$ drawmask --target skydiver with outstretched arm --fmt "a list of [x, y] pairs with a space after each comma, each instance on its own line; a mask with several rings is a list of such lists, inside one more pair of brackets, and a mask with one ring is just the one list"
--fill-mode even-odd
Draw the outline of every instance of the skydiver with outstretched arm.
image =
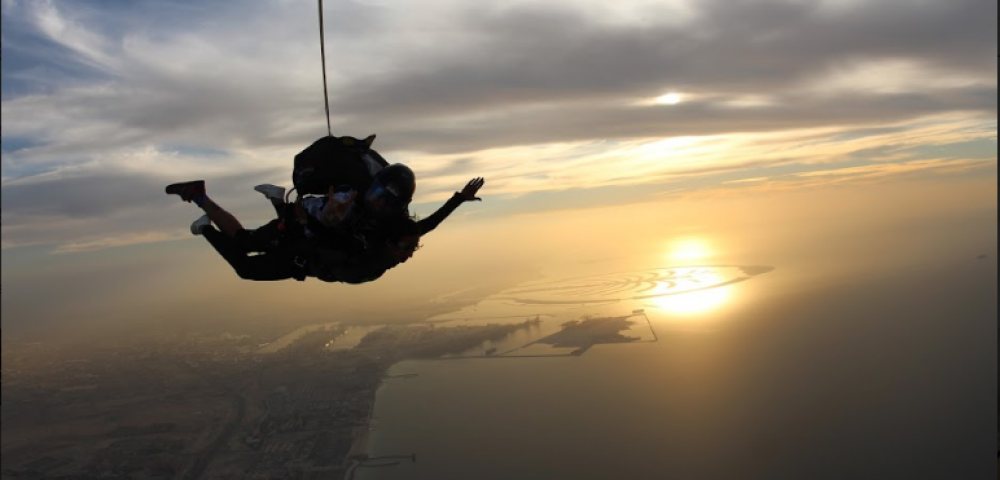
[[[346, 278], [348, 283], [362, 283], [372, 281], [382, 276], [386, 271], [407, 261], [421, 245], [419, 243], [423, 236], [435, 229], [462, 204], [468, 201], [483, 201], [477, 195], [485, 182], [483, 178], [474, 178], [462, 190], [455, 193], [442, 207], [426, 218], [416, 222], [412, 227], [407, 226], [406, 234], [399, 237], [399, 240], [382, 239], [387, 230], [377, 224], [370, 226], [370, 232], [362, 232], [363, 237], [369, 239], [369, 243], [377, 245], [398, 242], [393, 248], [382, 248], [368, 249], [361, 255], [343, 264], [333, 265], [331, 269], [338, 278]], [[399, 221], [400, 217], [388, 220], [389, 224]], [[392, 228], [388, 233], [399, 232]], [[410, 218], [407, 214], [401, 218]]]
[[[311, 211], [296, 210], [299, 219], [312, 226], [342, 223], [352, 210], [357, 214], [366, 210], [379, 211], [381, 207], [393, 207], [398, 214], [372, 217], [380, 220], [366, 225], [363, 245], [358, 249], [347, 247], [356, 243], [358, 233], [349, 229], [339, 230], [340, 234], [308, 239], [308, 227], [297, 229], [284, 218], [279, 218], [258, 229], [245, 229], [237, 219], [207, 196], [204, 180], [168, 185], [166, 193], [179, 195], [182, 200], [195, 203], [207, 213], [192, 224], [191, 231], [194, 235], [203, 235], [230, 264], [241, 278], [260, 281], [270, 281], [294, 278], [301, 280], [308, 276], [330, 282], [363, 283], [379, 278], [384, 272], [409, 259], [417, 249], [420, 237], [432, 230], [465, 201], [482, 201], [476, 195], [485, 182], [481, 177], [471, 181], [434, 214], [416, 223], [398, 207], [402, 200], [409, 204], [409, 198], [394, 194], [393, 189], [375, 182], [365, 196], [366, 202], [355, 204], [356, 193], [339, 198], [332, 187], [322, 206]], [[339, 248], [331, 249], [326, 245], [332, 238]], [[263, 254], [250, 256], [251, 251]]]

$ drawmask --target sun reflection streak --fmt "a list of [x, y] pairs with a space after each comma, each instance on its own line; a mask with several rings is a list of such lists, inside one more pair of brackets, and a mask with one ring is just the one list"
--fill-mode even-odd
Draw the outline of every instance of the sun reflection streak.
[[732, 286], [722, 287], [665, 296], [652, 299], [653, 304], [662, 311], [673, 314], [684, 316], [693, 316], [707, 313], [717, 309], [729, 301], [732, 295]]

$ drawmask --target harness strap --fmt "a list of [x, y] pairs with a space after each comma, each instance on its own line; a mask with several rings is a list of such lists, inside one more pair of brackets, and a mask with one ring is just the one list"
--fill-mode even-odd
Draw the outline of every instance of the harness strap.
[[296, 255], [293, 259], [293, 263], [296, 268], [293, 272], [293, 278], [298, 281], [304, 281], [308, 275], [307, 274], [308, 270], [306, 266], [308, 261], [306, 257], [301, 255]]

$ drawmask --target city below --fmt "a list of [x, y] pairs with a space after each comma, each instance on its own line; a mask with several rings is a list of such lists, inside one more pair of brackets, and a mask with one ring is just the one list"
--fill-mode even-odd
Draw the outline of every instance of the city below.
[[[356, 469], [417, 461], [417, 452], [397, 452], [387, 457], [370, 457], [365, 449], [376, 392], [392, 364], [411, 359], [436, 359], [499, 341], [540, 322], [537, 318], [503, 324], [439, 327], [431, 325], [343, 326], [335, 323], [300, 327], [291, 333], [267, 327], [240, 329], [240, 333], [156, 334], [101, 344], [5, 343], [2, 361], [2, 479], [198, 479], [202, 478], [291, 479], [353, 478]], [[536, 343], [571, 344], [581, 353], [595, 343], [619, 343], [635, 340], [616, 333], [630, 327], [623, 317], [567, 322], [560, 332]]]

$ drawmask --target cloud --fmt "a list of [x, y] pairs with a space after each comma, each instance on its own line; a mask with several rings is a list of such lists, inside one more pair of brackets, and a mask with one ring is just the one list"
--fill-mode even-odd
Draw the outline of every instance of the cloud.
[[[401, 5], [381, 7], [340, 1], [328, 15], [332, 109], [339, 130], [378, 130], [393, 149], [419, 149], [438, 153], [584, 138], [610, 138], [786, 129], [805, 119], [808, 125], [897, 120], [910, 116], [973, 109], [995, 114], [995, 63], [983, 59], [995, 52], [996, 11], [995, 3], [969, 0], [913, 7], [909, 2], [891, 1], [830, 10], [822, 4], [776, 1], [705, 2], [686, 6], [688, 22], [648, 20], [673, 17], [633, 14], [624, 18], [646, 18], [611, 24], [585, 9], [560, 3], [547, 7], [435, 8], [435, 1], [417, 10]], [[238, 9], [216, 5], [197, 7], [190, 3], [143, 4], [145, 15], [133, 9], [122, 14], [113, 4], [85, 3], [75, 11], [65, 4], [27, 2], [17, 10], [47, 38], [107, 74], [106, 81], [64, 85], [43, 95], [18, 96], [4, 102], [4, 118], [18, 119], [3, 134], [41, 137], [86, 149], [152, 143], [289, 148], [309, 142], [322, 133], [322, 106], [314, 18], [301, 2], [250, 2]], [[703, 96], [704, 101], [681, 108], [628, 108], [636, 99], [657, 97], [669, 88]], [[739, 113], [722, 107], [749, 95], [767, 96], [775, 108], [760, 106]], [[846, 83], [859, 89], [854, 99], [815, 88]], [[905, 66], [890, 79], [879, 68], [884, 64]], [[149, 19], [160, 16], [188, 20], [177, 24]], [[4, 48], [18, 50], [17, 37]]]
[[885, 177], [901, 173], [921, 172], [932, 170], [938, 170], [953, 173], [961, 173], [976, 169], [996, 166], [996, 160], [971, 159], [973, 160], [926, 160], [876, 165], [868, 165], [864, 166], [806, 172], [797, 174], [796, 177], [803, 178], [830, 177], [841, 177], [862, 178]]
[[87, 166], [77, 169], [66, 169], [9, 182], [3, 185], [3, 235], [4, 249], [37, 245], [55, 245], [54, 251], [64, 253], [162, 241], [188, 237], [187, 225], [203, 212], [164, 193], [164, 186], [169, 183], [200, 178], [207, 179], [209, 194], [227, 209], [243, 220], [246, 227], [253, 228], [275, 216], [270, 204], [252, 188], [255, 184], [277, 182], [283, 172], [268, 168], [236, 173], [207, 168], [199, 176], [171, 176], [157, 169], [118, 171], [102, 170], [95, 166]]
[[118, 236], [101, 238], [82, 242], [72, 242], [58, 246], [53, 252], [57, 254], [66, 254], [77, 253], [100, 250], [109, 248], [138, 245], [183, 239], [190, 238], [190, 235], [186, 235], [178, 232], [141, 232]]
[[965, 1], [914, 8], [910, 2], [888, 1], [831, 15], [815, 3], [775, 1], [708, 1], [699, 6], [697, 20], [681, 25], [622, 25], [608, 27], [582, 9], [524, 8], [506, 10], [462, 9], [458, 23], [477, 33], [477, 41], [464, 42], [464, 50], [440, 56], [420, 51], [406, 52], [426, 57], [426, 61], [404, 63], [394, 75], [360, 79], [348, 90], [353, 93], [341, 103], [348, 111], [373, 115], [440, 115], [489, 110], [500, 106], [549, 105], [569, 102], [654, 97], [672, 89], [694, 93], [757, 94], [803, 88], [853, 65], [907, 58], [938, 73], [969, 76], [990, 84], [996, 64], [983, 58], [995, 53], [996, 5], [981, 1]]
[[959, 160], [946, 160], [936, 159], [843, 168], [835, 168], [774, 177], [762, 177], [736, 180], [699, 189], [669, 192], [662, 196], [712, 197], [795, 190], [819, 189], [840, 186], [852, 186], [876, 184], [908, 178], [917, 178], [930, 176], [957, 175], [973, 172], [995, 169], [997, 165], [996, 160], [971, 159]]
[[[735, 179], [768, 176], [767, 188], [802, 188], [848, 180], [910, 174], [917, 168], [925, 173], [948, 174], [958, 170], [981, 169], [995, 162], [995, 151], [984, 150], [978, 159], [963, 158], [952, 145], [994, 141], [996, 133], [976, 127], [980, 122], [955, 115], [860, 131], [831, 128], [775, 133], [755, 133], [629, 141], [608, 145], [604, 142], [572, 143], [506, 148], [430, 159], [421, 157], [397, 159], [414, 165], [419, 179], [416, 203], [432, 204], [417, 209], [423, 213], [458, 190], [472, 176], [487, 177], [486, 197], [497, 199], [541, 192], [617, 186], [666, 184], [673, 189], [697, 189]], [[241, 172], [233, 168], [241, 164], [226, 153], [213, 160], [147, 149], [124, 153], [126, 160], [112, 160], [108, 165], [97, 161], [7, 182], [2, 191], [4, 207], [3, 238], [8, 248], [43, 243], [57, 244], [57, 251], [75, 251], [157, 240], [149, 232], [171, 239], [201, 212], [162, 193], [164, 184], [198, 178], [208, 178], [209, 194], [251, 228], [274, 216], [267, 204], [251, 187], [260, 183], [287, 184], [287, 164], [259, 166]], [[829, 171], [847, 174], [844, 179], [809, 178], [808, 172]], [[125, 239], [119, 243], [108, 239], [121, 235]], [[913, 163], [918, 160], [934, 160], [928, 164]], [[117, 170], [112, 165], [131, 165]]]
[[821, 127], [878, 125], [954, 111], [976, 111], [984, 121], [995, 115], [996, 89], [984, 87], [923, 94], [859, 95], [848, 98], [815, 99], [789, 95], [777, 100], [776, 105], [733, 109], [706, 102], [692, 102], [677, 106], [644, 106], [577, 104], [532, 109], [528, 112], [515, 112], [490, 118], [467, 120], [455, 119], [455, 125], [440, 130], [436, 125], [413, 127], [386, 135], [398, 143], [412, 148], [435, 153], [458, 153], [511, 145], [526, 145], [599, 139], [626, 139], [756, 132], [771, 132]]
[[[420, 179], [418, 202], [440, 201], [472, 176], [486, 176], [488, 195], [514, 195], [605, 186], [664, 183], [672, 189], [697, 189], [705, 179], [775, 178], [867, 162], [913, 162], [911, 148], [996, 138], [996, 1], [962, 0], [953, 2], [741, 0], [622, 2], [577, 1], [478, 3], [444, 0], [411, 3], [388, 1], [327, 2], [326, 31], [334, 131], [357, 136], [379, 133], [378, 148], [390, 161], [413, 165]], [[64, 252], [170, 237], [196, 214], [161, 195], [164, 183], [205, 177], [215, 198], [247, 219], [265, 219], [266, 207], [249, 188], [256, 183], [287, 183], [292, 156], [325, 132], [314, 3], [304, 0], [239, 2], [6, 0], [3, 4], [3, 246], [49, 243]], [[651, 101], [669, 91], [683, 94], [678, 105], [657, 105]], [[882, 169], [884, 174], [906, 174], [906, 170]]]
[[118, 61], [110, 54], [111, 46], [107, 44], [107, 39], [89, 30], [86, 26], [63, 15], [51, 0], [38, 0], [32, 4], [31, 13], [33, 22], [42, 34], [50, 40], [78, 54], [76, 57], [80, 62], [98, 69], [113, 71], [118, 67]]

